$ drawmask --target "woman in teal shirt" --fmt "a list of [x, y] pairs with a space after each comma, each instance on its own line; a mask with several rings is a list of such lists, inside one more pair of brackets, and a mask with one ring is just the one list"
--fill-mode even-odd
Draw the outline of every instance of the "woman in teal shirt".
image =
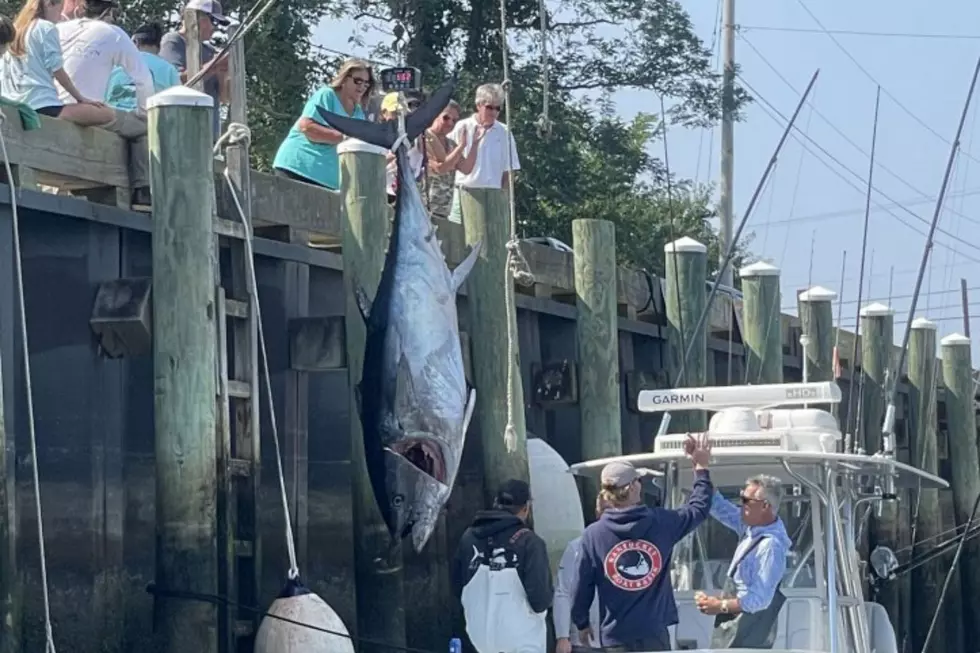
[[[132, 40], [139, 50], [143, 59], [151, 73], [155, 93], [181, 84], [180, 77], [176, 68], [158, 55], [163, 34], [160, 23], [149, 23], [139, 27], [133, 35]], [[123, 111], [135, 111], [137, 105], [135, 84], [121, 67], [115, 66], [110, 76], [106, 93], [106, 104]]]
[[340, 132], [325, 125], [318, 114], [318, 108], [346, 117], [365, 120], [365, 108], [375, 84], [372, 69], [367, 62], [357, 59], [348, 59], [342, 66], [330, 84], [319, 89], [307, 100], [300, 118], [292, 127], [277, 151], [273, 166], [278, 175], [335, 190], [340, 187], [339, 160], [336, 146], [345, 138]]

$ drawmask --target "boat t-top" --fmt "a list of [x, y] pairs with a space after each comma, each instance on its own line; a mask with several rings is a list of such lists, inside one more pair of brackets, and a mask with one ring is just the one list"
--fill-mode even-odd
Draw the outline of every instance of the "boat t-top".
[[[642, 413], [693, 410], [713, 411], [707, 432], [712, 447], [711, 476], [716, 489], [729, 498], [735, 498], [748, 479], [764, 473], [779, 478], [785, 485], [780, 513], [793, 543], [781, 589], [787, 600], [780, 611], [773, 651], [844, 653], [898, 653], [896, 631], [883, 605], [865, 599], [858, 545], [871, 511], [903, 490], [941, 489], [949, 486], [943, 479], [879, 453], [847, 452], [837, 420], [829, 411], [813, 405], [840, 404], [841, 390], [834, 381], [762, 385], [671, 389], [640, 392], [637, 404]], [[715, 616], [701, 614], [694, 603], [697, 592], [719, 595], [737, 542], [734, 533], [711, 525], [712, 517], [675, 547], [670, 570], [680, 619], [672, 634], [673, 649], [709, 651]], [[572, 474], [596, 477], [604, 465], [617, 459], [662, 473], [661, 486], [664, 507], [682, 506], [693, 482], [693, 467], [683, 451], [687, 433], [657, 435], [654, 452], [587, 461], [570, 467]], [[880, 547], [870, 557], [875, 571], [885, 574], [897, 562], [892, 551]]]

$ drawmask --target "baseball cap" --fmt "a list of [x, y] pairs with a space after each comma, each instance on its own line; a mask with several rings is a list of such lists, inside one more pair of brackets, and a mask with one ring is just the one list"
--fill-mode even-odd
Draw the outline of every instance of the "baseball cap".
[[527, 505], [531, 498], [529, 485], [523, 481], [515, 479], [511, 479], [503, 483], [498, 490], [495, 499], [495, 503], [500, 506], [507, 506], [518, 507]]
[[193, 9], [207, 14], [216, 21], [226, 23], [230, 22], [227, 16], [222, 13], [222, 6], [218, 0], [189, 0], [185, 6], [186, 9]]
[[601, 484], [606, 487], [617, 488], [624, 487], [638, 479], [641, 475], [637, 469], [630, 463], [617, 461], [607, 464], [603, 469], [601, 473]]
[[399, 100], [397, 92], [391, 92], [384, 95], [381, 105], [381, 111], [394, 112], [398, 110]]

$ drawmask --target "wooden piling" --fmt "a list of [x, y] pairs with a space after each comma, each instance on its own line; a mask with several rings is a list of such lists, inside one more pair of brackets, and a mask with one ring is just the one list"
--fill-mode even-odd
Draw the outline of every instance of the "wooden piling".
[[[975, 386], [972, 372], [970, 339], [960, 334], [952, 334], [941, 340], [943, 378], [946, 390], [945, 395], [948, 447], [951, 470], [951, 482], [956, 525], [965, 529], [980, 490], [980, 476], [976, 473], [980, 466], [977, 445]], [[980, 543], [974, 538], [964, 546], [959, 562], [959, 572], [963, 600], [958, 604], [963, 611], [964, 627], [964, 640], [972, 649], [980, 639], [980, 610], [974, 597], [980, 592]]]
[[[857, 441], [867, 454], [873, 454], [881, 450], [881, 428], [884, 416], [886, 383], [891, 361], [894, 323], [894, 311], [889, 307], [879, 303], [871, 303], [860, 310], [861, 351], [861, 373], [858, 386], [852, 390], [860, 392], [860, 437]], [[894, 548], [897, 538], [897, 508], [893, 500], [882, 501], [880, 515], [875, 517], [869, 530], [868, 551], [880, 545]], [[899, 623], [898, 619], [900, 607], [898, 587], [894, 582], [883, 586], [877, 599], [887, 610], [893, 623]]]
[[[913, 321], [909, 342], [908, 358], [909, 406], [909, 442], [912, 464], [933, 475], [938, 475], [937, 445], [936, 376], [937, 331], [935, 323], [923, 318], [919, 318]], [[910, 616], [911, 650], [921, 651], [934, 614], [937, 610], [945, 575], [943, 560], [935, 560], [911, 571]], [[927, 551], [939, 542], [942, 529], [938, 490], [923, 489], [913, 494], [910, 519], [914, 519], [915, 539], [912, 543], [914, 556]], [[946, 650], [945, 628], [937, 628], [932, 636], [929, 650], [936, 653]], [[942, 612], [949, 613], [950, 603], [944, 601]]]
[[347, 140], [339, 145], [342, 204], [346, 337], [350, 402], [351, 461], [357, 619], [357, 636], [403, 648], [406, 639], [401, 542], [392, 547], [389, 533], [377, 505], [366, 465], [362, 428], [354, 390], [361, 380], [366, 338], [366, 327], [356, 304], [353, 283], [358, 283], [372, 300], [380, 283], [389, 237], [391, 221], [385, 193], [385, 150], [354, 140]]
[[[156, 585], [161, 589], [216, 594], [218, 585], [216, 510], [217, 495], [216, 344], [213, 226], [212, 97], [179, 85], [153, 96], [148, 102], [148, 120], [151, 190], [153, 198], [152, 265], [154, 305], [163, 309], [153, 311], [156, 495]], [[161, 598], [156, 600], [156, 631], [162, 639], [161, 652], [217, 651], [216, 606], [203, 602]]]
[[[13, 426], [13, 420], [7, 417], [4, 410], [5, 404], [13, 395], [11, 382], [13, 374], [5, 375], [4, 369], [3, 344], [0, 342], [0, 653], [20, 653], [21, 584], [17, 565], [16, 546], [17, 517], [16, 502], [16, 475], [15, 444], [13, 429], [7, 430], [8, 423]], [[4, 328], [0, 329], [0, 334], [8, 335], [15, 321], [9, 314], [6, 319], [0, 315], [0, 323]], [[11, 370], [13, 361], [9, 360], [7, 370]], [[8, 341], [13, 343], [14, 339], [10, 337]]]
[[781, 383], [783, 379], [783, 362], [779, 280], [780, 276], [779, 268], [768, 263], [759, 261], [740, 269], [743, 298], [743, 341], [746, 346], [746, 379], [749, 384], [772, 383]]
[[820, 286], [814, 286], [798, 295], [798, 311], [803, 335], [807, 336], [808, 344], [804, 353], [808, 375], [807, 380], [811, 382], [834, 381], [833, 362], [834, 331], [833, 312], [833, 302], [838, 295], [834, 291]]
[[[572, 222], [577, 313], [576, 332], [583, 461], [622, 454], [619, 370], [616, 249], [614, 224], [605, 220], [579, 219]], [[594, 498], [600, 489], [593, 478], [586, 485], [584, 504], [594, 507]]]
[[[707, 384], [707, 349], [706, 328], [695, 334], [694, 330], [706, 301], [707, 247], [690, 237], [683, 237], [664, 246], [666, 278], [665, 299], [667, 318], [667, 334], [669, 383], [673, 387], [698, 387]], [[671, 414], [670, 432], [697, 432], [704, 431], [707, 427], [706, 413], [702, 411], [685, 411]], [[686, 349], [690, 346], [693, 339], [696, 343], [688, 360], [684, 379], [678, 385], [677, 380], [683, 363]]]
[[[506, 245], [510, 237], [508, 200], [506, 190], [485, 188], [459, 188], [466, 245], [471, 246], [482, 239], [483, 243], [479, 258], [467, 281], [468, 323], [472, 365], [477, 401], [474, 421], [478, 422], [483, 452], [484, 491], [488, 504], [499, 485], [509, 479], [529, 480], [523, 391], [516, 349], [512, 360], [508, 360], [508, 320], [516, 327], [516, 315], [512, 304], [513, 282], [510, 274], [505, 274], [507, 254]], [[517, 435], [516, 449], [509, 451], [504, 438], [505, 428], [508, 422], [508, 365], [514, 366], [512, 396], [515, 411], [514, 424]]]
[[888, 306], [878, 303], [872, 303], [860, 310], [861, 360], [861, 373], [855, 381], [857, 385], [853, 390], [861, 393], [861, 421], [859, 427], [862, 435], [857, 444], [869, 455], [881, 450], [881, 428], [883, 421], [885, 406], [885, 385], [890, 366], [894, 324], [894, 311]]

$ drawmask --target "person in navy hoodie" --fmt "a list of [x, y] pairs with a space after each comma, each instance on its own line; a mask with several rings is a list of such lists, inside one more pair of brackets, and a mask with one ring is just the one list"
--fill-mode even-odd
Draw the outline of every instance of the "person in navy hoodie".
[[[687, 504], [677, 509], [653, 508], [641, 504], [640, 472], [627, 462], [613, 462], [604, 467], [601, 474], [601, 495], [610, 505], [599, 519], [584, 530], [578, 567], [578, 581], [571, 616], [583, 644], [609, 651], [627, 652], [671, 650], [668, 626], [676, 624], [678, 620], [669, 571], [673, 547], [708, 518], [712, 502], [713, 487], [708, 470], [711, 446], [706, 434], [688, 436], [684, 450], [694, 465], [694, 483]], [[601, 625], [598, 633], [593, 634], [589, 626], [589, 611], [597, 590]]]

